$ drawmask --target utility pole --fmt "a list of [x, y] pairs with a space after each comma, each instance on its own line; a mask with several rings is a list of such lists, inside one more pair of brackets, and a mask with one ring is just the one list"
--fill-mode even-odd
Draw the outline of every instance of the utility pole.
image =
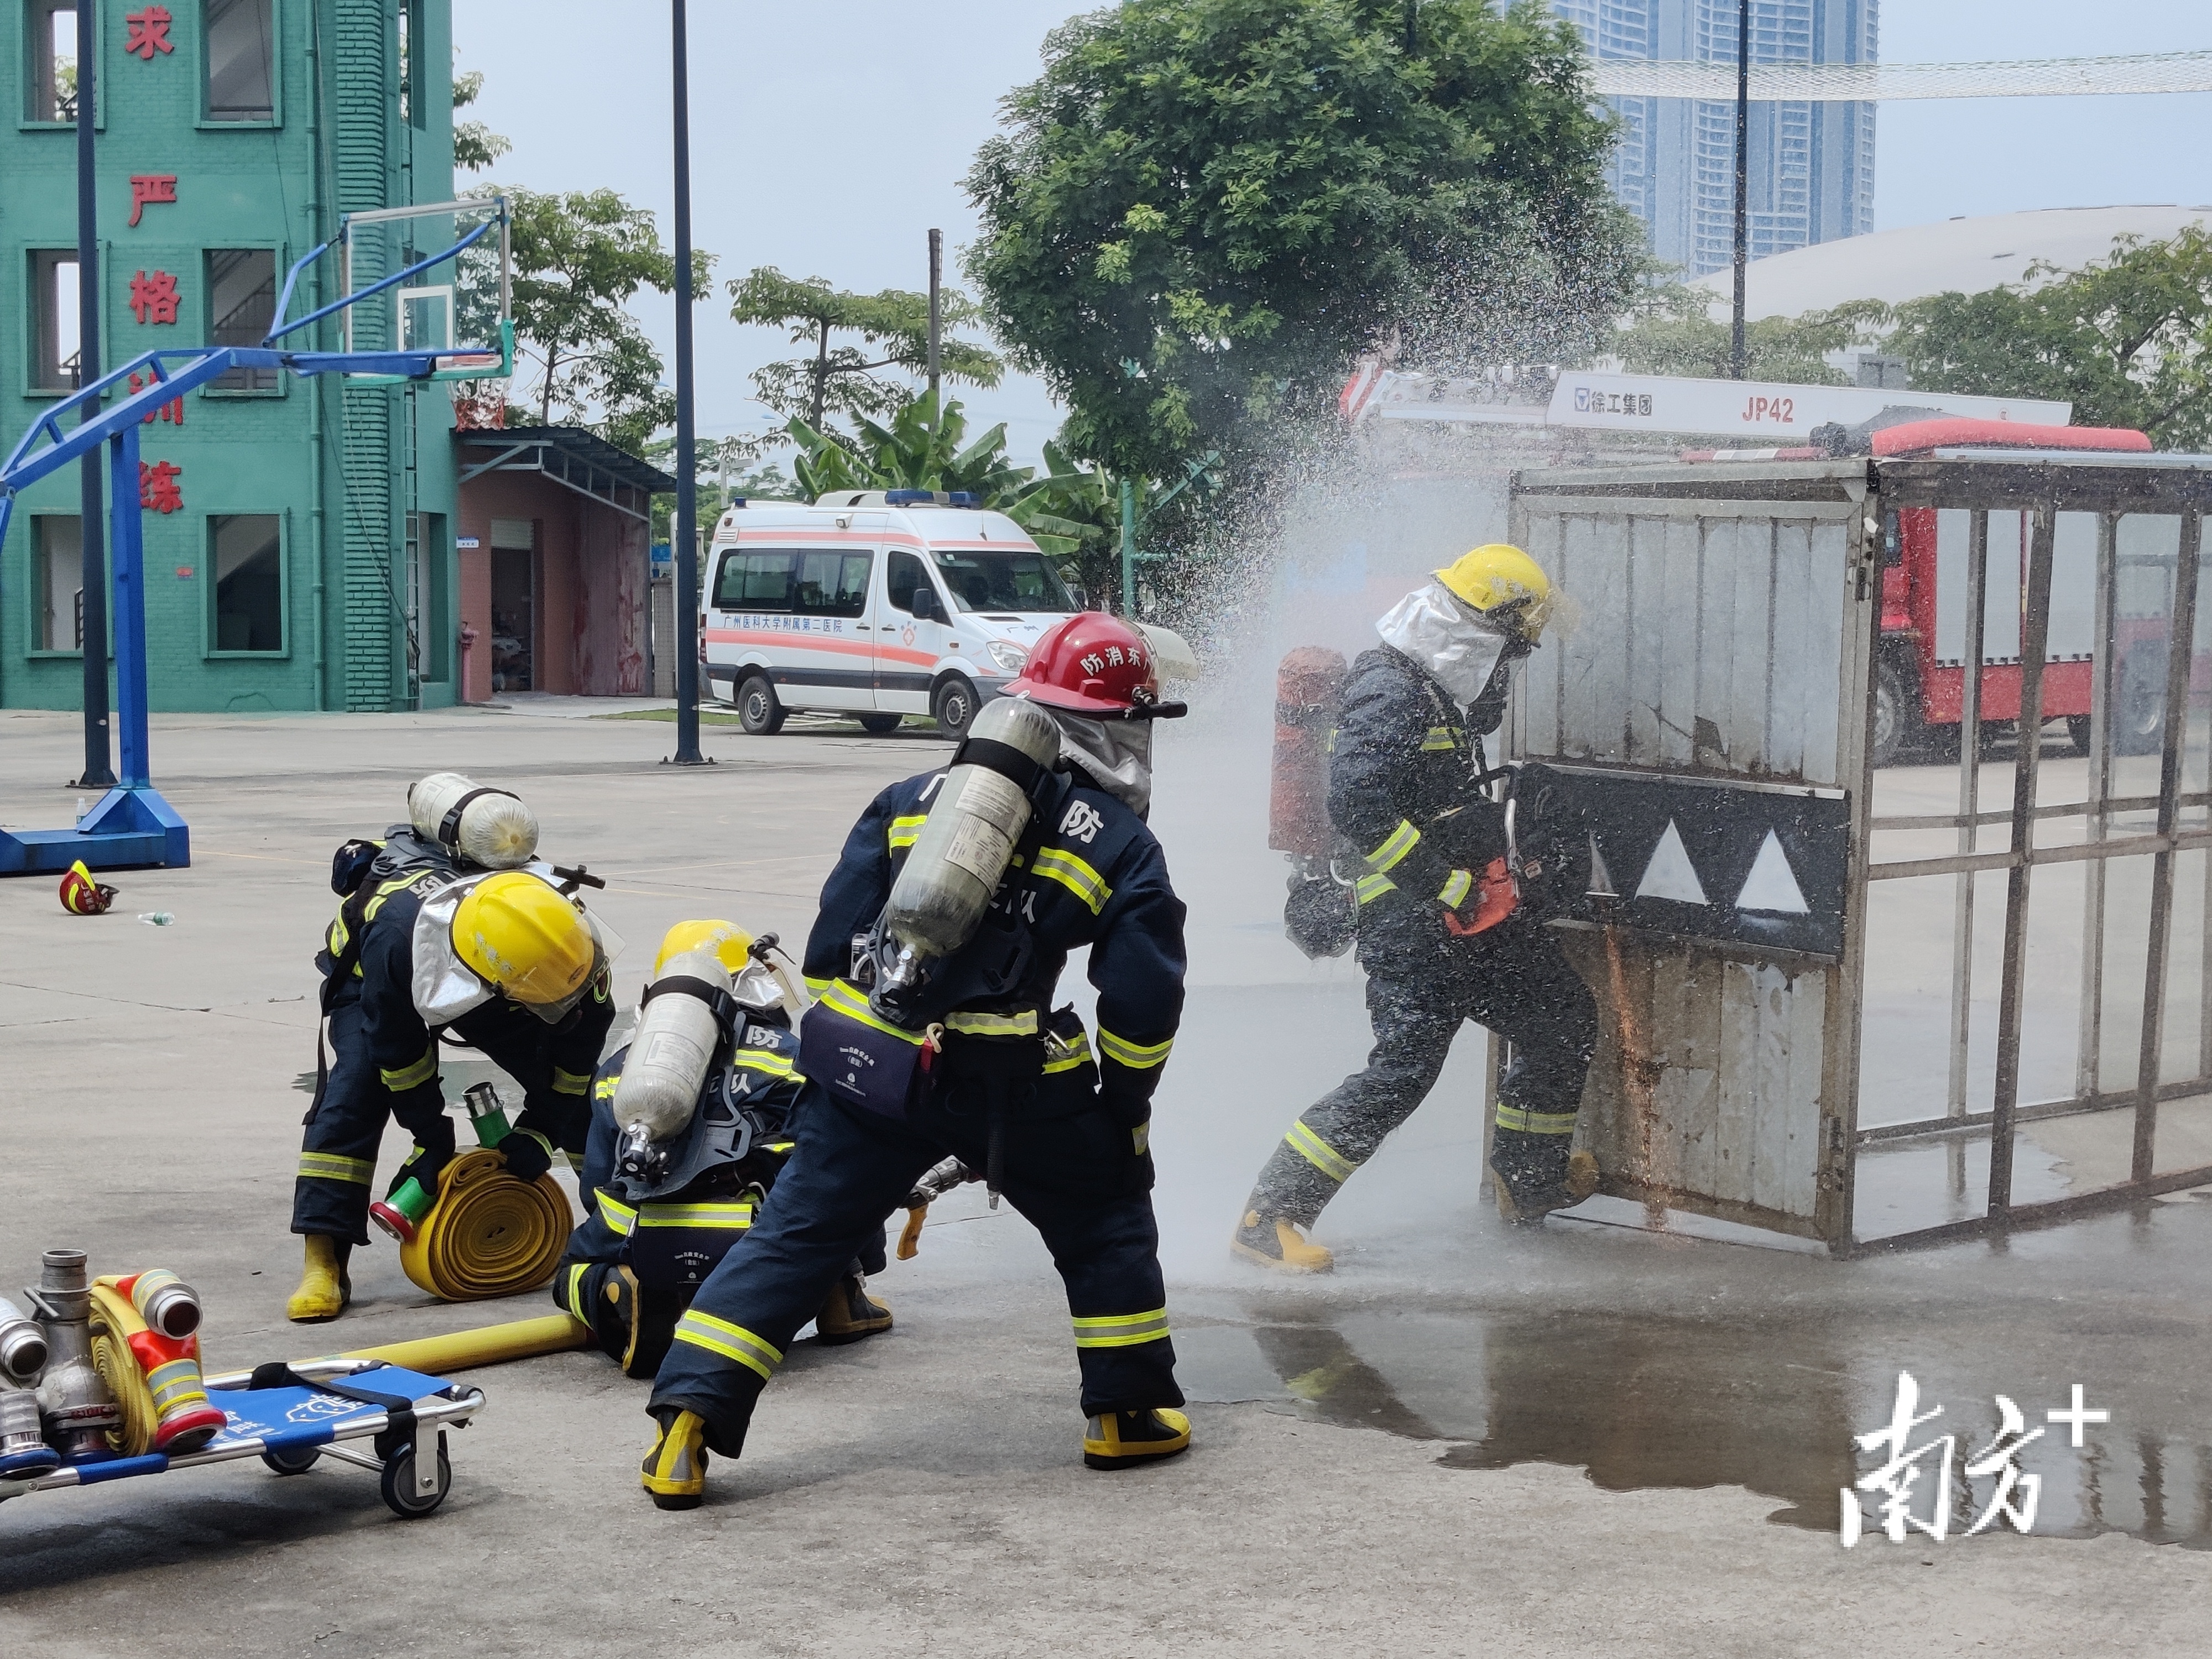
[[675, 278], [677, 283], [676, 336], [678, 522], [672, 526], [672, 543], [676, 566], [677, 748], [672, 763], [680, 765], [705, 764], [699, 748], [698, 676], [700, 582], [696, 503], [692, 272], [685, 0], [672, 0]]
[[1748, 70], [1750, 59], [1751, 0], [1739, 0], [1733, 242], [1734, 265], [1731, 366], [1733, 378], [1741, 380], [1747, 379], [1746, 290], [1747, 256], [1748, 100]]
[[927, 373], [931, 406], [931, 433], [933, 440], [941, 422], [940, 398], [942, 312], [941, 301], [942, 230], [932, 228], [927, 234], [928, 263], [928, 330]]
[[[108, 589], [104, 532], [103, 456], [96, 446], [81, 459], [81, 594], [84, 767], [78, 787], [112, 788], [118, 782], [110, 763], [111, 741], [108, 692]], [[100, 304], [94, 139], [100, 33], [97, 0], [79, 0], [76, 19], [76, 143], [78, 184], [79, 386], [89, 386], [100, 378]], [[94, 398], [82, 405], [80, 424], [96, 420], [101, 404]]]
[[1135, 493], [1133, 481], [1125, 476], [1120, 483], [1121, 541], [1123, 615], [1133, 622], [1136, 617], [1135, 569]]

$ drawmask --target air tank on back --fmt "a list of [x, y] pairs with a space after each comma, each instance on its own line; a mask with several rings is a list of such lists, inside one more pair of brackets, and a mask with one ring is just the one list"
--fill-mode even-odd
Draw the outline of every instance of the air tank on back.
[[[504, 792], [479, 792], [462, 807], [447, 843], [465, 862], [484, 869], [513, 869], [526, 865], [535, 855], [540, 830], [533, 812], [519, 799]], [[446, 839], [440, 834], [453, 808], [481, 787], [464, 775], [448, 772], [429, 775], [410, 786], [408, 797], [410, 825], [425, 840], [436, 844]]]
[[[878, 925], [876, 981], [870, 999], [879, 1012], [887, 1012], [925, 978], [930, 968], [957, 951], [975, 933], [1029, 821], [1031, 804], [1023, 788], [1000, 769], [972, 759], [952, 768], [930, 804], [927, 817], [900, 872]], [[1060, 730], [1048, 713], [1023, 699], [1004, 697], [984, 704], [969, 727], [969, 744], [994, 744], [1015, 750], [1042, 767], [1050, 768], [1060, 756]]]
[[731, 984], [729, 974], [712, 946], [670, 957], [655, 977], [630, 1042], [612, 1103], [614, 1119], [625, 1133], [641, 1127], [647, 1140], [659, 1142], [675, 1135], [690, 1122], [722, 1033], [712, 1004], [682, 981], [690, 981], [726, 993]]

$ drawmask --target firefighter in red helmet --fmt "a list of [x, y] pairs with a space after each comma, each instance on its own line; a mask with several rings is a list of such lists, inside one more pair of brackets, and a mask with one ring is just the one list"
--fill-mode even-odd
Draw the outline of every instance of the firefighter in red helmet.
[[[1180, 1021], [1185, 913], [1144, 816], [1151, 797], [1151, 722], [1185, 712], [1160, 700], [1150, 645], [1134, 628], [1102, 613], [1081, 613], [1048, 629], [1004, 696], [1031, 708], [987, 705], [949, 767], [887, 787], [860, 817], [824, 889], [803, 968], [818, 999], [801, 1025], [802, 1066], [810, 1079], [795, 1108], [796, 1146], [755, 1221], [697, 1291], [659, 1370], [649, 1409], [658, 1425], [642, 1483], [662, 1508], [698, 1503], [708, 1453], [739, 1454], [757, 1398], [852, 1255], [928, 1169], [951, 1155], [980, 1171], [1041, 1231], [1065, 1280], [1081, 1376], [1086, 1464], [1121, 1469], [1182, 1452], [1190, 1436], [1176, 1384], [1151, 1198], [1150, 1103]], [[883, 995], [907, 958], [889, 954], [893, 894], [933, 880], [932, 864], [950, 831], [957, 860], [977, 865], [969, 795], [1006, 798], [1018, 788], [1030, 805], [1023, 824], [976, 880], [980, 919], [895, 1007]], [[1096, 1039], [1054, 994], [1069, 952], [1086, 946], [1097, 997]], [[887, 1097], [878, 1085], [902, 1063], [907, 1075]], [[837, 1056], [865, 1054], [851, 1073]]]

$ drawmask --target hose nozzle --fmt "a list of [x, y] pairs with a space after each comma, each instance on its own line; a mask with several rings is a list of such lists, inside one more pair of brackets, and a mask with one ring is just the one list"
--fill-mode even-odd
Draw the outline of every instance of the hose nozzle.
[[12, 1302], [0, 1297], [0, 1378], [27, 1387], [34, 1382], [47, 1362], [48, 1346], [44, 1329]]

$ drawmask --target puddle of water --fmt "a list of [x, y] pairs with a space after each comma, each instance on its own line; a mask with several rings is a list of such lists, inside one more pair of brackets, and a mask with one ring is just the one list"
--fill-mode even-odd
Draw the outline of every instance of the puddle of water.
[[[1894, 1397], [1896, 1365], [1866, 1357], [1885, 1346], [1832, 1320], [1784, 1318], [1738, 1322], [1563, 1310], [1537, 1316], [1346, 1313], [1322, 1322], [1218, 1325], [1177, 1330], [1178, 1374], [1188, 1394], [1204, 1401], [1257, 1401], [1311, 1419], [1443, 1443], [1443, 1467], [1492, 1469], [1533, 1461], [1577, 1467], [1607, 1490], [1740, 1486], [1781, 1502], [1771, 1522], [1832, 1534], [1839, 1523], [1839, 1492], [1875, 1466], [1851, 1438], [1887, 1423]], [[1941, 1402], [1945, 1416], [1916, 1432], [1914, 1445], [1946, 1432], [1955, 1435], [1952, 1537], [1965, 1532], [1993, 1498], [1994, 1478], [1967, 1481], [1962, 1470], [1999, 1428], [1991, 1389], [2011, 1392], [2030, 1425], [2046, 1431], [2018, 1456], [2021, 1471], [2041, 1477], [2036, 1535], [2087, 1536], [2115, 1529], [2150, 1540], [2212, 1549], [2212, 1433], [2144, 1420], [2120, 1397], [2089, 1400], [2113, 1410], [2112, 1425], [2087, 1429], [2083, 1450], [2072, 1450], [2065, 1425], [2045, 1425], [2044, 1409], [2066, 1404], [2070, 1381], [1990, 1373], [1978, 1355], [1973, 1376], [1955, 1375], [1956, 1359], [1912, 1364], [1923, 1387], [1921, 1410]]]

